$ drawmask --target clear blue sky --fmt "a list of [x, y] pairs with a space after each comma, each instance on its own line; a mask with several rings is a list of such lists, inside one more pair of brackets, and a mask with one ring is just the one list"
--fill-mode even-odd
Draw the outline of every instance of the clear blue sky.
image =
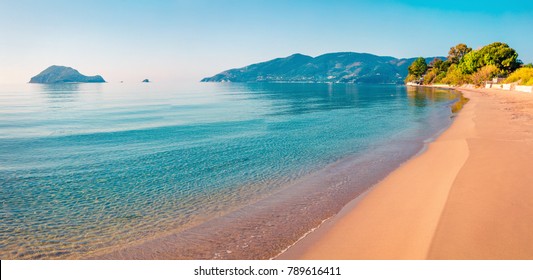
[[110, 82], [127, 81], [135, 82], [147, 78], [157, 81], [198, 80], [203, 77], [213, 75], [223, 70], [296, 53], [302, 53], [314, 56], [329, 52], [350, 51], [404, 57], [446, 55], [449, 47], [462, 42], [475, 48], [497, 41], [505, 42], [517, 50], [523, 62], [533, 62], [533, 1], [471, 1], [387, 0], [383, 1], [311, 0], [176, 0], [172, 1], [66, 0], [0, 0], [0, 83], [22, 83], [52, 64], [72, 66], [87, 75], [100, 74]]

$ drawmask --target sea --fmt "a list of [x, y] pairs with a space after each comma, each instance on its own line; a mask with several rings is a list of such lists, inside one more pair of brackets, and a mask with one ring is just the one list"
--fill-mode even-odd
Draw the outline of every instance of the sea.
[[394, 169], [424, 149], [425, 145], [447, 128], [454, 119], [450, 107], [458, 96], [454, 91], [389, 85], [282, 83], [204, 83], [170, 84], [154, 83], [58, 84], [52, 85], [24, 84], [0, 85], [0, 259], [267, 259], [275, 257], [322, 223], [339, 212], [344, 205], [362, 195]]

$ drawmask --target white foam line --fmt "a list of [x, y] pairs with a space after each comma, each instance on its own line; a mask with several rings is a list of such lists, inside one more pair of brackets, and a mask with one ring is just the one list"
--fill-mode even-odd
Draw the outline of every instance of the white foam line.
[[273, 260], [275, 259], [284, 253], [299, 242], [305, 238], [305, 237], [313, 232], [319, 228], [328, 220], [334, 217], [335, 215], [332, 216], [323, 220], [322, 221], [319, 225], [313, 228], [300, 237], [300, 238], [279, 253], [273, 257], [268, 260]]

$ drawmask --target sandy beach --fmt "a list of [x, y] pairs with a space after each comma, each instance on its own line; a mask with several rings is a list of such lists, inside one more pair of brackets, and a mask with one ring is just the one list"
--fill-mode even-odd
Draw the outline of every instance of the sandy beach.
[[373, 188], [362, 198], [349, 204], [336, 216], [281, 255], [278, 259], [533, 259], [533, 94], [481, 89], [460, 89], [471, 100], [458, 115], [450, 128], [428, 146], [427, 151], [405, 163]]

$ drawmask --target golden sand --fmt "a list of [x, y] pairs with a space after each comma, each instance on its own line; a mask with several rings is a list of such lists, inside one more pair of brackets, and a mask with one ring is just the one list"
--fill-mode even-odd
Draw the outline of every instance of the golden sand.
[[451, 127], [432, 143], [424, 153], [408, 161], [377, 185], [362, 199], [347, 206], [336, 217], [281, 255], [279, 259], [533, 259], [533, 95], [488, 89], [460, 89], [470, 101], [459, 114]]

